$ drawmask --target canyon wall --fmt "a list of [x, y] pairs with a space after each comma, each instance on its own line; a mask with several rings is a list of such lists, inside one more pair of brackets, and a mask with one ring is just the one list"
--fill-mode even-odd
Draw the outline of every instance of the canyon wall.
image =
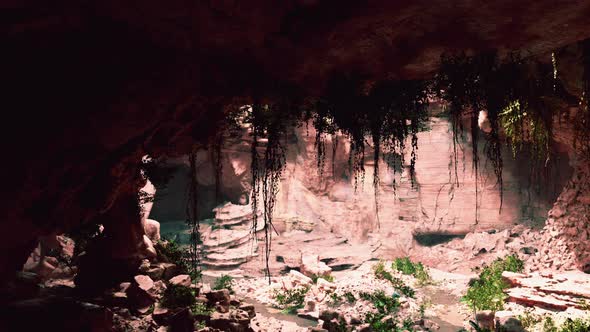
[[[474, 231], [508, 228], [518, 223], [534, 227], [542, 227], [547, 212], [571, 174], [567, 153], [556, 153], [552, 174], [539, 192], [529, 185], [530, 169], [525, 155], [513, 157], [511, 151], [504, 151], [503, 202], [501, 209], [500, 189], [492, 169], [481, 152], [476, 201], [476, 181], [471, 156], [471, 144], [466, 133], [457, 150], [457, 174], [452, 165], [453, 140], [449, 122], [444, 116], [432, 116], [427, 129], [419, 133], [416, 168], [416, 185], [412, 186], [409, 176], [410, 150], [405, 151], [404, 164], [388, 167], [384, 158], [379, 161], [378, 219], [376, 212], [373, 182], [373, 153], [370, 148], [366, 152], [364, 181], [360, 181], [355, 192], [354, 177], [349, 167], [350, 145], [344, 135], [326, 136], [323, 141], [327, 150], [321, 175], [318, 166], [315, 130], [310, 126], [294, 127], [287, 139], [287, 164], [282, 179], [275, 212], [275, 224], [280, 228], [296, 219], [316, 230], [326, 230], [340, 234], [354, 241], [366, 241], [368, 235], [382, 226], [397, 222], [407, 225], [406, 233], [426, 233], [464, 234]], [[223, 149], [221, 186], [222, 200], [238, 204], [247, 204], [250, 188], [250, 137], [245, 129], [240, 139], [226, 139]], [[166, 194], [157, 200], [151, 217], [162, 222], [184, 219], [185, 190], [187, 183], [186, 161], [180, 161], [180, 172], [168, 186]], [[208, 151], [203, 150], [198, 153], [198, 178], [203, 218], [217, 205], [214, 195], [215, 163]], [[333, 161], [333, 139], [338, 140]], [[485, 142], [480, 142], [482, 152]], [[392, 186], [395, 176], [396, 188]], [[436, 108], [433, 113], [441, 113]]]

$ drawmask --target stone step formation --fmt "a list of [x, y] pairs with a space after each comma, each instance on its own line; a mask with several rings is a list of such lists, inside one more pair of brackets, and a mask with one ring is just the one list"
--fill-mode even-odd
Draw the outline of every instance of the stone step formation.
[[[213, 270], [223, 270], [234, 269], [258, 256], [258, 241], [257, 237], [253, 232], [253, 219], [254, 213], [250, 205], [236, 205], [231, 203], [227, 203], [214, 209], [215, 217], [211, 225], [204, 230], [202, 235], [204, 256], [202, 263], [204, 267]], [[260, 217], [260, 211], [257, 215], [258, 222], [255, 233], [259, 232], [263, 229], [264, 224]]]

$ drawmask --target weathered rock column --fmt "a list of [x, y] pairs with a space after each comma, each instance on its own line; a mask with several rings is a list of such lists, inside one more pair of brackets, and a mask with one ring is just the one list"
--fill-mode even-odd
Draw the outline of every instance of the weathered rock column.
[[543, 246], [539, 260], [541, 268], [561, 270], [567, 270], [578, 269], [590, 274], [590, 162], [586, 160], [580, 160], [571, 179], [565, 187], [552, 208], [543, 231]]

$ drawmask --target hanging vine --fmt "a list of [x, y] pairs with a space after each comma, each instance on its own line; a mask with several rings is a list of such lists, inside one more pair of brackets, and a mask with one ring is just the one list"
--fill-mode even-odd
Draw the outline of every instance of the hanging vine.
[[223, 136], [224, 130], [220, 130], [215, 136], [213, 142], [209, 145], [209, 150], [211, 154], [211, 159], [215, 173], [215, 200], [216, 204], [221, 203], [222, 199], [221, 194], [221, 190], [223, 170], [222, 155], [222, 150], [224, 142]]
[[[561, 88], [556, 75], [556, 57], [552, 57], [553, 67], [522, 58], [517, 54], [510, 54], [501, 62], [494, 52], [471, 56], [463, 54], [441, 57], [440, 70], [433, 82], [389, 79], [377, 82], [369, 81], [360, 75], [350, 74], [338, 75], [328, 82], [324, 95], [317, 99], [310, 99], [306, 106], [280, 99], [266, 103], [256, 100], [250, 107], [244, 121], [250, 123], [251, 140], [251, 175], [252, 235], [256, 236], [261, 215], [264, 223], [266, 274], [270, 276], [269, 262], [273, 227], [273, 214], [286, 161], [284, 139], [288, 136], [289, 130], [299, 123], [312, 124], [316, 130], [314, 146], [317, 157], [318, 176], [323, 179], [327, 151], [326, 138], [331, 134], [332, 154], [332, 176], [336, 174], [335, 165], [340, 133], [350, 141], [349, 172], [356, 193], [359, 183], [364, 183], [365, 171], [365, 158], [372, 155], [373, 163], [373, 184], [376, 216], [379, 221], [380, 161], [384, 158], [388, 169], [394, 164], [392, 185], [395, 195], [397, 163], [406, 167], [413, 189], [419, 185], [416, 176], [418, 149], [418, 135], [429, 121], [428, 106], [432, 96], [444, 100], [452, 133], [452, 149], [449, 167], [449, 180], [453, 187], [459, 185], [459, 155], [466, 156], [463, 150], [464, 125], [468, 126], [472, 144], [471, 155], [475, 179], [476, 213], [475, 222], [479, 222], [480, 187], [481, 164], [480, 155], [490, 160], [500, 191], [500, 212], [503, 204], [503, 169], [502, 148], [506, 145], [510, 146], [514, 155], [528, 149], [532, 156], [548, 165], [553, 115], [547, 96], [555, 96]], [[584, 73], [584, 90], [580, 126], [590, 129], [590, 118], [587, 99], [590, 82], [590, 68]], [[590, 67], [590, 45], [585, 56], [585, 69]], [[486, 114], [488, 123], [484, 129], [480, 117]], [[215, 183], [219, 183], [221, 175], [217, 173]], [[587, 146], [588, 137], [580, 136]], [[217, 165], [220, 158], [217, 150]], [[481, 139], [485, 139], [485, 145], [481, 144]]]
[[[252, 233], [255, 237], [258, 230], [258, 212], [260, 208], [260, 196], [262, 196], [262, 213], [264, 225], [262, 229], [265, 241], [265, 270], [270, 282], [270, 269], [269, 262], [271, 250], [272, 234], [277, 233], [273, 225], [273, 215], [276, 204], [276, 199], [279, 189], [281, 179], [286, 163], [286, 151], [282, 142], [287, 135], [287, 130], [297, 122], [293, 119], [301, 119], [297, 108], [293, 108], [289, 102], [283, 102], [272, 105], [264, 105], [260, 103], [254, 103], [251, 107], [250, 112], [246, 119], [251, 125], [252, 140], [251, 151], [251, 163], [252, 183], [251, 202], [253, 213]], [[262, 156], [258, 151], [264, 149]], [[265, 146], [261, 146], [261, 142], [265, 142]]]
[[580, 110], [576, 116], [575, 127], [574, 146], [578, 148], [582, 157], [585, 158], [590, 158], [590, 103], [588, 99], [590, 98], [590, 40], [586, 40], [580, 43], [582, 50], [582, 63], [583, 67], [582, 80], [582, 95], [579, 102]]
[[195, 282], [201, 278], [201, 261], [200, 248], [201, 240], [200, 225], [198, 215], [198, 194], [197, 171], [196, 161], [197, 157], [197, 148], [194, 146], [189, 156], [190, 174], [187, 208], [187, 218], [186, 222], [189, 227], [190, 237], [190, 245], [188, 250], [189, 262], [189, 273], [193, 281]]

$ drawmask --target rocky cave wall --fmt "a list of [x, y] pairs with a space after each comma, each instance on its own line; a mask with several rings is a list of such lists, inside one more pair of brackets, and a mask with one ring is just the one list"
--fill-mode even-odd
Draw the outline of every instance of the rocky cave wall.
[[[226, 105], [247, 103], [249, 97], [273, 98], [285, 86], [298, 93], [319, 95], [328, 78], [334, 73], [355, 71], [365, 74], [369, 81], [386, 77], [405, 78], [423, 78], [432, 76], [442, 52], [521, 49], [540, 56], [558, 48], [590, 37], [589, 3], [576, 1], [426, 1], [400, 2], [384, 1], [356, 2], [292, 0], [278, 6], [272, 1], [239, 2], [235, 1], [188, 3], [182, 0], [145, 2], [140, 5], [115, 1], [87, 1], [83, 3], [4, 1], [0, 6], [5, 18], [0, 35], [5, 42], [0, 69], [3, 74], [4, 114], [0, 139], [6, 159], [2, 172], [3, 196], [0, 205], [2, 227], [11, 234], [0, 243], [1, 251], [11, 253], [0, 258], [0, 279], [10, 278], [22, 266], [40, 236], [70, 231], [88, 223], [104, 222], [129, 235], [139, 219], [121, 207], [131, 205], [132, 195], [143, 185], [139, 172], [142, 156], [179, 156], [189, 152], [194, 142], [206, 143], [214, 131]], [[138, 245], [130, 250], [141, 247], [142, 236], [138, 232], [130, 240]]]
[[[504, 170], [503, 207], [500, 206], [500, 189], [491, 165], [485, 164], [478, 176], [478, 202], [476, 207], [476, 184], [471, 156], [471, 143], [466, 135], [459, 150], [457, 180], [452, 165], [452, 135], [448, 119], [441, 114], [440, 105], [433, 105], [431, 109], [432, 116], [425, 131], [419, 133], [416, 173], [417, 184], [413, 188], [409, 176], [409, 150], [403, 164], [388, 167], [385, 160], [380, 160], [379, 207], [379, 222], [411, 222], [412, 228], [406, 231], [413, 233], [465, 234], [469, 232], [508, 228], [518, 223], [538, 228], [543, 226], [549, 209], [572, 174], [567, 153], [555, 153], [550, 175], [540, 191], [530, 186], [530, 168], [521, 166], [528, 163], [527, 155], [513, 156], [509, 148], [504, 149], [505, 166]], [[350, 141], [342, 135], [325, 137], [326, 154], [322, 174], [319, 170], [315, 131], [310, 125], [292, 128], [287, 140], [287, 164], [280, 189], [275, 216], [275, 225], [283, 230], [285, 221], [293, 222], [296, 218], [309, 231], [317, 228], [331, 230], [355, 241], [367, 241], [367, 234], [378, 230], [378, 221], [376, 216], [374, 191], [372, 185], [373, 169], [372, 148], [366, 151], [366, 175], [355, 192], [353, 175], [349, 167]], [[223, 196], [218, 203], [215, 198], [215, 182], [216, 162], [210, 150], [200, 150], [197, 159], [201, 219], [213, 217], [213, 208], [227, 201], [237, 204], [247, 204], [250, 193], [250, 156], [251, 137], [245, 128], [239, 140], [226, 137], [222, 150], [220, 190]], [[156, 194], [156, 203], [150, 217], [161, 222], [185, 220], [186, 190], [189, 180], [187, 159], [177, 160], [178, 171], [170, 183]], [[332, 158], [334, 139], [337, 139], [334, 161]], [[395, 176], [396, 188], [392, 187]], [[482, 152], [481, 160], [486, 160]]]

